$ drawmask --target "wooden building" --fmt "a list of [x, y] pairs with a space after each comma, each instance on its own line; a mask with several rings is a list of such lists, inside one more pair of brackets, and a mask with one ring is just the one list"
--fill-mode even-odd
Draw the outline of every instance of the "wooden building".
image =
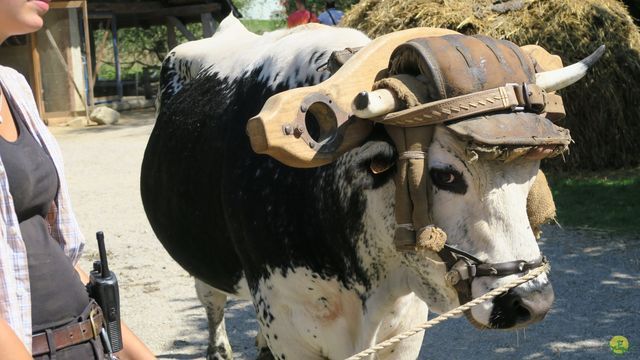
[[37, 105], [44, 120], [50, 124], [63, 123], [73, 118], [87, 116], [95, 104], [93, 89], [96, 81], [95, 72], [97, 65], [95, 61], [96, 47], [94, 37], [94, 30], [100, 28], [111, 29], [110, 36], [114, 51], [118, 89], [117, 97], [122, 97], [118, 52], [117, 29], [127, 27], [145, 27], [155, 25], [167, 25], [167, 41], [170, 49], [176, 45], [176, 31], [180, 31], [189, 40], [196, 39], [184, 25], [194, 22], [203, 22], [204, 36], [211, 36], [215, 30], [216, 22], [233, 11], [237, 16], [241, 16], [230, 0], [161, 0], [157, 1], [79, 0], [53, 0], [50, 6], [50, 10], [45, 16], [45, 27], [34, 34], [10, 38], [0, 46], [0, 64], [14, 68], [25, 76], [32, 87]]

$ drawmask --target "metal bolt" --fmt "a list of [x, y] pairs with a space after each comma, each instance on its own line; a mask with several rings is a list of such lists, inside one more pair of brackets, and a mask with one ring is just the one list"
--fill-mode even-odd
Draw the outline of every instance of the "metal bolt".
[[291, 125], [287, 124], [283, 126], [284, 133], [287, 135], [289, 135], [293, 134], [293, 129]]
[[308, 109], [307, 105], [303, 104], [300, 107], [300, 111], [302, 112], [306, 112]]
[[314, 149], [316, 145], [314, 142], [309, 142], [309, 144], [308, 144], [311, 149]]
[[300, 126], [297, 126], [293, 131], [293, 133], [295, 137], [299, 137], [304, 133], [304, 129]]

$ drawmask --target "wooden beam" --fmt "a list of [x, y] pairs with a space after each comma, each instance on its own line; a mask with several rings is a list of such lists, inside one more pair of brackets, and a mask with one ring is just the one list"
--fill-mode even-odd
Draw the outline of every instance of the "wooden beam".
[[179, 19], [173, 16], [168, 16], [167, 18], [169, 22], [179, 30], [189, 41], [193, 41], [196, 40], [195, 34], [194, 36]]
[[111, 12], [118, 15], [150, 17], [185, 16], [196, 16], [206, 12], [219, 12], [222, 6], [218, 3], [212, 3], [192, 5], [165, 7], [160, 2], [146, 2], [142, 3], [89, 3], [89, 12]]
[[79, 8], [83, 7], [83, 3], [85, 3], [85, 1], [79, 0], [74, 0], [76, 1], [71, 1], [51, 2], [49, 5], [51, 9], [56, 9], [75, 8]]
[[181, 5], [188, 5], [198, 1], [190, 0], [165, 0], [163, 1], [172, 6]]
[[164, 8], [161, 2], [157, 1], [147, 1], [143, 2], [114, 3], [97, 3], [93, 2], [89, 4], [89, 12], [109, 12], [120, 13], [124, 14], [128, 13], [132, 14], [146, 12], [162, 9]]

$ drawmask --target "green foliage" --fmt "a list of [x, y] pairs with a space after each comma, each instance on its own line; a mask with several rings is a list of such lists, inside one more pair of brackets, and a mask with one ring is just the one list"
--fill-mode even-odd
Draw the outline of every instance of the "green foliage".
[[282, 19], [268, 20], [246, 19], [241, 19], [241, 21], [248, 30], [257, 34], [261, 34], [265, 32], [269, 32], [275, 30], [286, 27], [286, 20]]
[[[144, 68], [159, 69], [161, 62], [169, 51], [167, 43], [167, 28], [164, 26], [152, 26], [148, 28], [127, 28], [118, 30], [118, 48], [120, 57], [122, 76], [123, 79], [134, 79], [136, 74], [140, 75]], [[111, 80], [115, 80], [115, 68], [113, 50], [110, 34], [101, 58], [102, 63], [98, 75], [99, 79]], [[186, 24], [187, 29], [198, 39], [203, 37], [203, 31], [201, 23]], [[106, 30], [96, 30], [94, 35], [96, 40], [96, 45], [98, 48], [103, 44], [99, 44]], [[180, 31], [176, 31], [176, 36], [178, 43], [183, 43], [189, 41]]]
[[640, 233], [640, 224], [636, 218], [640, 211], [640, 167], [629, 170], [623, 170], [592, 173], [562, 173], [548, 174], [548, 178], [558, 210], [558, 220], [561, 225], [571, 227], [580, 227], [607, 230], [623, 233]]

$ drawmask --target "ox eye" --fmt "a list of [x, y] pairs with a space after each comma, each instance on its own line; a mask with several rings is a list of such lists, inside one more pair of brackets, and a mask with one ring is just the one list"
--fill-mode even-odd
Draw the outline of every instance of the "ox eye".
[[448, 191], [459, 194], [465, 194], [467, 190], [467, 185], [461, 173], [456, 170], [452, 168], [447, 168], [443, 169], [439, 168], [432, 168], [430, 171], [430, 175], [433, 185], [442, 190]]

